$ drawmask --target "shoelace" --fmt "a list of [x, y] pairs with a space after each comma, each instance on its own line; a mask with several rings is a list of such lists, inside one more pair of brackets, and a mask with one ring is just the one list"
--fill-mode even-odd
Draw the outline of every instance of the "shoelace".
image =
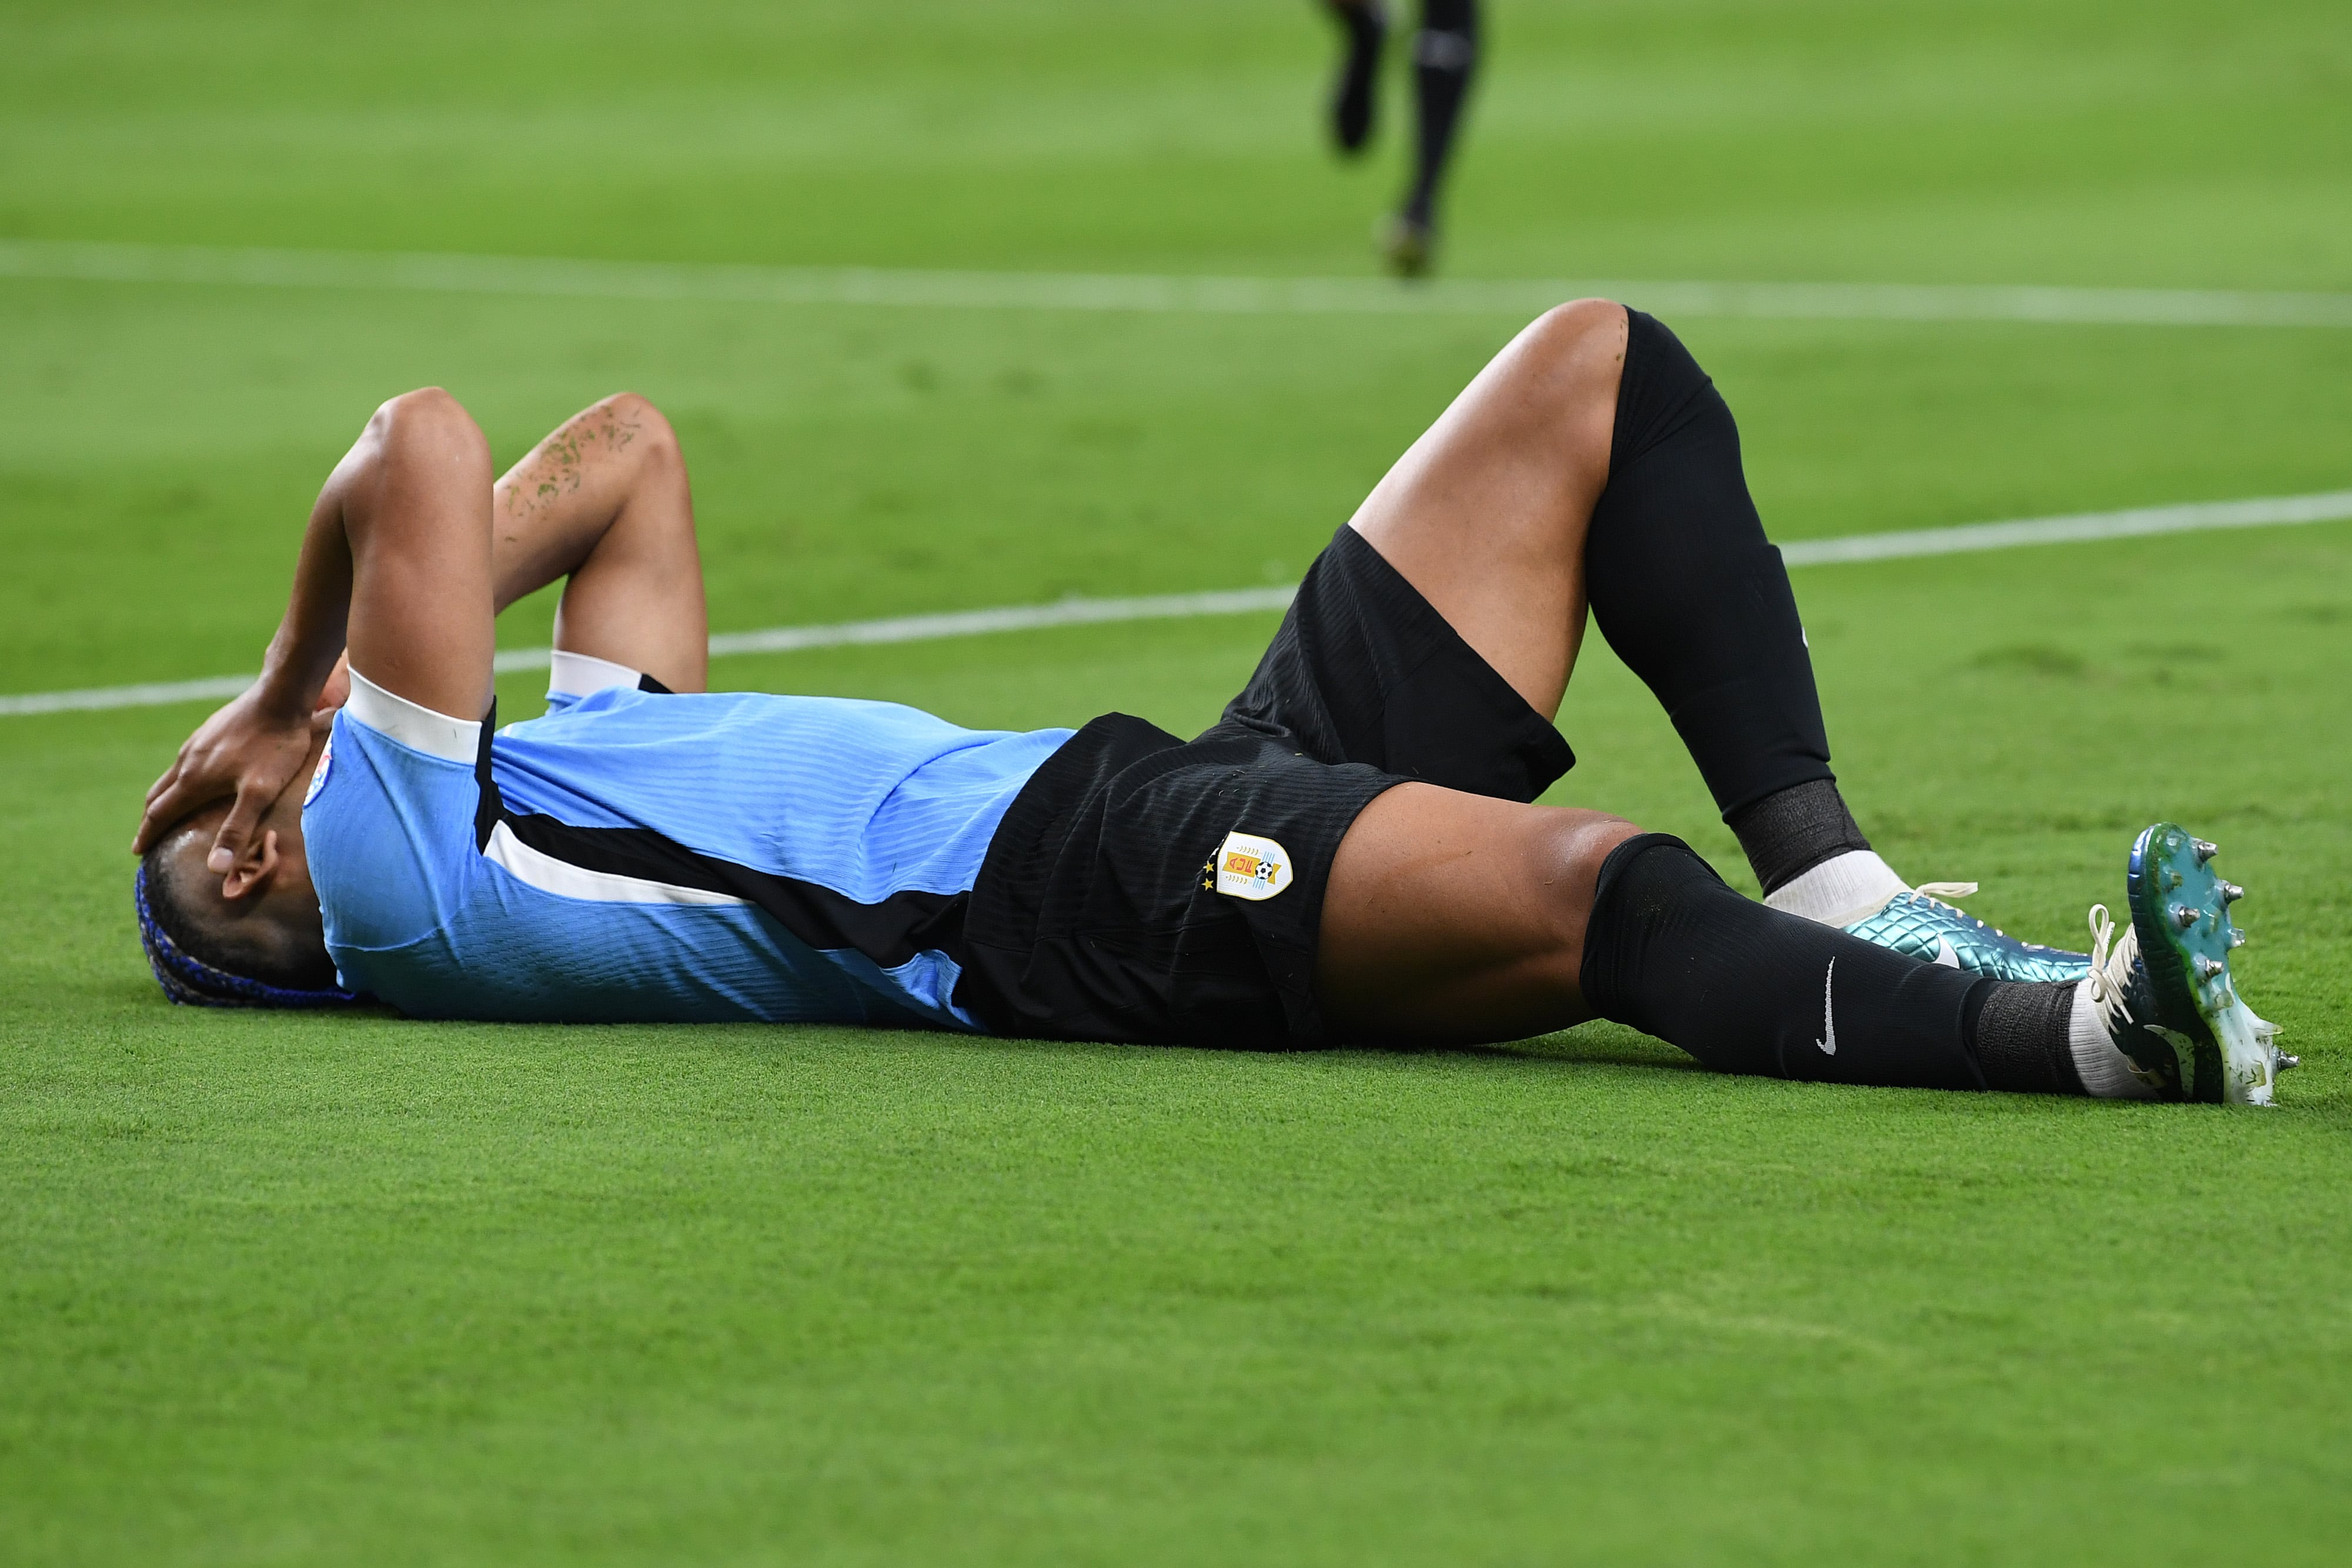
[[[1973, 882], [1929, 882], [1917, 884], [1913, 892], [1937, 901], [1951, 901], [1973, 895], [1979, 890], [1979, 883]], [[1981, 930], [1990, 930], [1995, 936], [2006, 936], [2000, 928], [1990, 927], [1982, 921], [1968, 916]]]
[[2093, 939], [2090, 976], [2092, 1003], [2103, 1010], [2110, 1005], [2128, 1022], [2136, 1022], [2123, 998], [2124, 982], [2110, 978], [2106, 963], [2114, 938], [2115, 923], [2105, 904], [2095, 904], [2089, 910], [2088, 924]]

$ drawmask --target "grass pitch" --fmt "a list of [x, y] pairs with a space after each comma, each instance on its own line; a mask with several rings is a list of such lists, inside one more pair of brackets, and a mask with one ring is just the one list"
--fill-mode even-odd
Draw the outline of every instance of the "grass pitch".
[[[1841, 772], [1864, 826], [1909, 876], [1982, 880], [1978, 913], [2039, 940], [2074, 942], [2090, 900], [2117, 901], [2128, 834], [2167, 814], [2219, 841], [2248, 898], [2242, 983], [2305, 1058], [2269, 1115], [1718, 1080], [1656, 1043], [1604, 1025], [1495, 1052], [1264, 1057], [805, 1029], [519, 1029], [226, 1016], [166, 1009], [142, 971], [126, 899], [136, 801], [198, 709], [0, 718], [0, 1557], [30, 1563], [681, 1562], [2333, 1561], [2352, 1525], [2352, 1046], [2351, 524], [1799, 572]], [[465, 397], [506, 457], [594, 394], [633, 385], [672, 413], [696, 470], [717, 628], [1287, 580], [1514, 322], [1418, 318], [1195, 319], [471, 299], [0, 282], [0, 690], [181, 678], [250, 668], [273, 622], [308, 497], [374, 401], [431, 381]], [[1372, 168], [1334, 170], [1313, 139], [1328, 42], [1306, 6], [1046, 5], [887, 6], [18, 7], [0, 69], [0, 235], [760, 261], [1295, 273], [1350, 272], [1397, 174], [1401, 95]], [[2352, 287], [2347, 36], [2331, 6], [2042, 4], [1919, 10], [1831, 5], [1496, 5], [1445, 256], [1456, 273]], [[1741, 414], [1758, 498], [1780, 538], [2347, 486], [2352, 334], [2329, 331], [1677, 322]], [[1267, 616], [721, 662], [719, 682], [909, 700], [972, 725], [1066, 724], [1113, 706], [1197, 727], [1247, 674]], [[1596, 642], [1561, 718], [1583, 761], [1557, 793], [1679, 832], [1746, 877], [1664, 718]], [[545, 602], [516, 611], [510, 644], [544, 642]]]

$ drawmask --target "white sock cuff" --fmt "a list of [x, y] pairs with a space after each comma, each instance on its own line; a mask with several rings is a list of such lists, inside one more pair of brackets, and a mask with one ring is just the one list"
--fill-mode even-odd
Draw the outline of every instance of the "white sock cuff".
[[2147, 1100], [2157, 1098], [2154, 1091], [2141, 1082], [2133, 1071], [2127, 1059], [2113, 1042], [2090, 996], [2090, 982], [2085, 979], [2075, 986], [2070, 1026], [2070, 1050], [2078, 1073], [2091, 1097]]
[[1874, 851], [1862, 850], [1840, 853], [1805, 872], [1765, 898], [1768, 906], [1833, 926], [1844, 926], [1876, 912], [1898, 894], [1910, 888]]

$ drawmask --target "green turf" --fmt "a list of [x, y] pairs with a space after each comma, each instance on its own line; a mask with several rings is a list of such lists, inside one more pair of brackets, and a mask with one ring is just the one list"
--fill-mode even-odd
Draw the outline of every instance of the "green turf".
[[[2092, 898], [2117, 902], [2129, 833], [2161, 814], [2220, 841], [2245, 902], [2244, 988], [2305, 1058], [2271, 1114], [1811, 1088], [1710, 1078], [1660, 1045], [1601, 1026], [1496, 1052], [1258, 1057], [803, 1029], [493, 1029], [175, 1012], [143, 977], [125, 897], [137, 799], [199, 709], [0, 719], [0, 1562], [2334, 1562], [2352, 1528], [2352, 523], [1799, 572], [1847, 793], [1872, 835], [1912, 877], [1984, 881], [1972, 909], [2032, 938], [2072, 943]], [[375, 400], [425, 381], [457, 390], [506, 457], [594, 394], [634, 385], [673, 413], [696, 471], [719, 628], [1286, 580], [1513, 323], [1454, 318], [1204, 319], [563, 302], [6, 282], [0, 293], [0, 692], [229, 673], [256, 662], [307, 497]], [[984, 267], [1352, 272], [1396, 172], [1401, 98], [1372, 167], [1335, 171], [1313, 140], [1327, 37], [1305, 4], [11, 7], [0, 64], [0, 235]], [[1461, 273], [2352, 288], [2352, 37], [2330, 5], [1498, 5], [1446, 259]], [[1680, 322], [1739, 411], [1759, 501], [1781, 538], [2351, 486], [2352, 332]], [[1110, 706], [1197, 727], [1244, 675], [1271, 622], [1247, 617], [721, 662], [721, 683], [891, 697], [986, 726], [1068, 723]], [[1556, 793], [1683, 833], [1751, 887], [1664, 718], [1597, 643], [1561, 719], [1583, 762]], [[510, 645], [544, 641], [545, 603], [519, 609]]]

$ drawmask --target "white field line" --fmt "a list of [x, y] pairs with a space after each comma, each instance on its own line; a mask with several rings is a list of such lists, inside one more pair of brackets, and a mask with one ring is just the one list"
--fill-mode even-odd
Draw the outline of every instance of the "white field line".
[[1443, 280], [1411, 285], [1373, 278], [1106, 275], [632, 262], [446, 254], [322, 251], [16, 240], [0, 241], [0, 278], [800, 305], [1234, 315], [1416, 314], [1529, 316], [1572, 297], [1608, 296], [1668, 316], [1769, 319], [2352, 328], [2352, 293], [1836, 283], [1757, 283], [1603, 279]]
[[[2084, 514], [1793, 542], [1780, 547], [1790, 566], [1813, 566], [2213, 529], [2352, 520], [2352, 489], [2318, 494]], [[1288, 605], [1296, 588], [1286, 586], [1115, 599], [1070, 599], [1053, 603], [720, 633], [709, 639], [712, 656], [916, 642], [1081, 624], [1197, 617], [1279, 610]], [[229, 676], [175, 683], [148, 684], [0, 696], [0, 716], [83, 711], [226, 699], [246, 689], [252, 676]], [[548, 668], [549, 649], [501, 651], [493, 661], [499, 673]]]
[[1780, 546], [1784, 561], [1790, 566], [1809, 566], [1951, 554], [2038, 545], [2218, 529], [2326, 522], [2352, 518], [2352, 489], [2300, 496], [2189, 504], [1798, 541]]
[[[831, 647], [919, 642], [995, 632], [1128, 621], [1188, 618], [1284, 609], [1294, 595], [1295, 586], [1283, 586], [1118, 599], [1071, 599], [1043, 605], [1013, 606], [839, 623], [784, 627], [711, 635], [708, 643], [712, 656], [778, 653]], [[243, 692], [255, 677], [240, 676], [0, 696], [0, 716], [153, 706], [195, 700], [221, 701]], [[546, 669], [551, 664], [550, 649], [504, 650], [494, 656], [494, 669], [503, 673]]]

